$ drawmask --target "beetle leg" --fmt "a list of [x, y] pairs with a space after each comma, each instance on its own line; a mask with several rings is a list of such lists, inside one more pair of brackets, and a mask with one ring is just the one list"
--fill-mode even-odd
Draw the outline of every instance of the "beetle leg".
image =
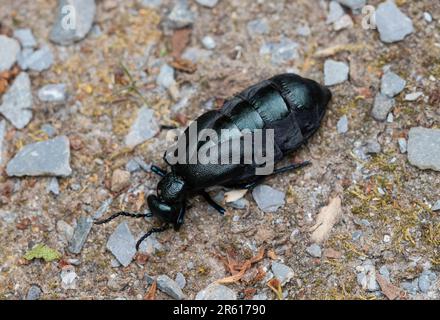
[[151, 212], [147, 213], [133, 213], [122, 211], [120, 212], [118, 212], [112, 215], [108, 218], [101, 220], [95, 221], [94, 224], [104, 224], [114, 219], [119, 216], [124, 216], [136, 218], [147, 217], [152, 217], [152, 213]]
[[167, 125], [160, 125], [160, 130], [173, 130], [178, 128], [177, 126]]
[[166, 224], [158, 228], [154, 227], [151, 229], [138, 240], [136, 244], [136, 251], [138, 251], [141, 243], [152, 234], [155, 233], [159, 233], [164, 231], [168, 229], [170, 225]]
[[206, 191], [205, 191], [200, 192], [200, 193], [208, 203], [208, 204], [216, 210], [223, 216], [226, 211], [226, 210], [214, 201]]
[[273, 173], [270, 176], [281, 173], [302, 168], [311, 164], [311, 162], [309, 161], [305, 161], [300, 163], [290, 165], [288, 166], [277, 169], [275, 169]]
[[166, 175], [166, 171], [155, 165], [152, 165], [151, 167], [151, 171], [156, 174], [160, 176], [160, 177], [164, 177]]

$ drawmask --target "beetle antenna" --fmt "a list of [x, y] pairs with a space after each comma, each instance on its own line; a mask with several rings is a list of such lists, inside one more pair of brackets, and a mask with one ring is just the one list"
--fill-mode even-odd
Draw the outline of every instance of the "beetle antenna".
[[167, 224], [164, 225], [158, 228], [156, 227], [154, 227], [151, 229], [138, 240], [136, 244], [136, 250], [138, 251], [140, 246], [142, 242], [152, 234], [155, 233], [159, 233], [164, 231], [168, 229], [169, 229], [170, 226]]
[[120, 211], [122, 212], [118, 212], [112, 215], [108, 218], [101, 220], [95, 221], [94, 224], [103, 224], [107, 223], [112, 220], [119, 216], [123, 216], [137, 218], [148, 217], [152, 217], [152, 213], [151, 212], [145, 213], [132, 213], [124, 211]]

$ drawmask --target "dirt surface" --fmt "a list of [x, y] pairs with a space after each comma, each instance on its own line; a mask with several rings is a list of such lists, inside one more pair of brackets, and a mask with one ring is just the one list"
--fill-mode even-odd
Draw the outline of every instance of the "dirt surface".
[[[438, 275], [440, 260], [440, 215], [429, 208], [440, 198], [440, 176], [438, 172], [418, 169], [408, 163], [407, 155], [399, 152], [398, 137], [406, 137], [411, 127], [439, 128], [440, 34], [440, 8], [435, 1], [398, 1], [402, 11], [412, 18], [415, 32], [403, 41], [393, 44], [383, 44], [376, 30], [364, 30], [361, 26], [362, 15], [352, 15], [355, 27], [336, 32], [326, 22], [327, 11], [316, 1], [280, 1], [222, 0], [211, 10], [190, 0], [190, 7], [197, 15], [186, 47], [202, 48], [201, 40], [206, 34], [215, 38], [216, 46], [209, 58], [196, 63], [197, 70], [192, 74], [176, 71], [177, 84], [181, 92], [187, 85], [196, 88], [188, 104], [178, 112], [191, 119], [251, 84], [279, 73], [293, 71], [322, 83], [324, 59], [314, 57], [315, 51], [339, 45], [350, 46], [330, 57], [350, 64], [350, 80], [332, 87], [333, 98], [321, 128], [311, 141], [295, 155], [295, 160], [312, 160], [312, 165], [298, 172], [280, 175], [264, 183], [286, 192], [286, 204], [274, 213], [262, 213], [249, 192], [245, 197], [250, 203], [244, 211], [229, 207], [226, 216], [220, 216], [200, 198], [193, 198], [183, 226], [179, 232], [167, 231], [156, 237], [163, 247], [160, 252], [147, 256], [139, 256], [127, 267], [111, 267], [113, 256], [106, 248], [107, 239], [121, 221], [126, 220], [134, 236], [151, 228], [152, 221], [121, 218], [103, 226], [94, 226], [80, 254], [72, 255], [66, 249], [67, 241], [56, 225], [62, 220], [74, 227], [81, 215], [94, 213], [107, 198], [115, 199], [106, 214], [122, 209], [138, 211], [143, 202], [143, 196], [155, 192], [159, 177], [143, 171], [132, 172], [130, 186], [118, 193], [111, 193], [110, 184], [113, 171], [124, 166], [134, 155], [163, 167], [162, 155], [165, 150], [165, 131], [132, 150], [124, 148], [124, 138], [140, 107], [145, 103], [154, 110], [160, 124], [181, 126], [172, 110], [175, 102], [167, 91], [158, 87], [154, 80], [160, 70], [153, 61], [173, 62], [172, 36], [175, 31], [169, 28], [166, 20], [172, 3], [164, 0], [158, 9], [143, 8], [137, 1], [98, 1], [95, 21], [102, 33], [89, 35], [83, 40], [69, 47], [56, 46], [48, 41], [56, 1], [1, 0], [0, 22], [8, 28], [30, 27], [40, 43], [48, 43], [55, 55], [55, 63], [49, 71], [31, 74], [33, 92], [46, 83], [66, 83], [70, 94], [66, 105], [54, 106], [34, 99], [34, 118], [24, 130], [16, 130], [9, 124], [6, 137], [6, 159], [10, 159], [23, 145], [47, 139], [47, 135], [39, 129], [43, 123], [51, 123], [59, 134], [67, 135], [71, 143], [71, 177], [59, 179], [61, 192], [57, 197], [46, 191], [49, 177], [9, 178], [2, 166], [0, 175], [1, 211], [16, 213], [16, 220], [10, 223], [0, 219], [0, 299], [24, 299], [31, 284], [42, 288], [41, 299], [142, 299], [150, 289], [143, 276], [165, 274], [174, 279], [178, 271], [186, 277], [185, 296], [190, 299], [212, 282], [230, 275], [219, 257], [232, 251], [241, 262], [255, 255], [262, 246], [271, 253], [248, 269], [246, 279], [227, 285], [242, 298], [264, 293], [270, 300], [278, 297], [267, 285], [268, 279], [255, 280], [258, 269], [269, 272], [272, 260], [276, 260], [294, 269], [294, 278], [282, 287], [285, 299], [387, 299], [381, 291], [369, 292], [358, 283], [357, 276], [365, 260], [371, 260], [377, 271], [385, 265], [391, 273], [390, 282], [397, 288], [417, 278], [426, 267]], [[397, 96], [393, 123], [378, 123], [370, 114], [375, 94], [379, 91], [382, 69], [386, 64], [407, 81], [405, 92]], [[305, 249], [311, 245], [310, 230], [320, 209], [336, 196], [342, 198], [342, 217], [332, 229], [328, 239], [322, 245], [323, 257], [314, 259]], [[279, 65], [259, 53], [263, 42], [279, 40], [282, 35], [299, 43], [299, 58]], [[62, 253], [62, 259], [52, 262], [39, 260], [27, 261], [23, 257], [28, 250], [40, 242]], [[383, 150], [361, 161], [354, 151], [355, 147], [377, 136]], [[62, 288], [60, 272], [74, 257], [77, 277], [74, 289]], [[266, 18], [271, 31], [262, 35], [249, 35], [246, 26], [249, 20]], [[399, 298], [439, 299], [438, 279], [427, 293], [399, 292]], [[339, 135], [335, 126], [342, 115], [348, 116], [349, 131]], [[421, 90], [426, 98], [413, 102], [403, 101], [404, 94]], [[310, 36], [299, 36], [295, 28], [307, 24], [311, 30]], [[125, 66], [137, 84], [127, 90], [130, 80], [122, 71], [121, 64]], [[422, 18], [427, 10], [435, 20], [429, 24]], [[156, 299], [170, 299], [158, 290]], [[353, 239], [355, 231], [361, 231], [360, 239]], [[374, 6], [381, 1], [367, 1]]]

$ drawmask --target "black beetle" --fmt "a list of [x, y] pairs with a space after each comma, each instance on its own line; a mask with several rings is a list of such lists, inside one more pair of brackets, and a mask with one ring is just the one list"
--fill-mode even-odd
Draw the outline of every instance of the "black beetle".
[[[329, 89], [312, 80], [303, 78], [295, 74], [281, 74], [252, 86], [225, 102], [221, 109], [208, 111], [195, 120], [198, 134], [202, 129], [211, 129], [218, 133], [223, 129], [229, 129], [229, 140], [237, 132], [245, 130], [252, 132], [259, 130], [273, 129], [274, 163], [278, 162], [287, 154], [296, 150], [310, 138], [318, 129], [332, 95]], [[165, 223], [162, 227], [153, 228], [138, 241], [136, 246], [137, 250], [141, 242], [153, 233], [164, 231], [172, 224], [177, 231], [184, 222], [187, 197], [198, 194], [203, 196], [210, 205], [222, 214], [226, 211], [209, 197], [205, 189], [215, 185], [219, 185], [231, 188], [252, 188], [264, 179], [265, 175], [257, 175], [255, 171], [258, 166], [255, 162], [245, 164], [241, 163], [235, 164], [204, 164], [197, 162], [192, 164], [186, 163], [171, 164], [171, 172], [167, 172], [156, 166], [152, 166], [152, 171], [162, 177], [157, 188], [157, 195], [148, 196], [147, 201], [151, 213], [141, 214], [122, 212], [117, 213], [106, 219], [95, 223], [100, 224], [105, 223], [120, 215], [135, 217], [156, 216]], [[295, 164], [273, 170], [272, 175], [300, 168], [311, 163], [307, 162]], [[197, 141], [196, 152], [207, 142]], [[183, 134], [187, 137], [189, 132], [190, 125]], [[167, 152], [163, 158], [169, 164], [167, 160]]]

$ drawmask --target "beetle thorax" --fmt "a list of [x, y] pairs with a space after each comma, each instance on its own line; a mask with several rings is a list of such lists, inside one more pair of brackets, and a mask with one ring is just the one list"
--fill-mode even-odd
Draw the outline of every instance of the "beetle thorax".
[[159, 183], [157, 189], [158, 194], [160, 199], [165, 202], [170, 203], [175, 203], [183, 201], [185, 197], [186, 186], [185, 185], [185, 181], [181, 178], [171, 172], [166, 175]]

